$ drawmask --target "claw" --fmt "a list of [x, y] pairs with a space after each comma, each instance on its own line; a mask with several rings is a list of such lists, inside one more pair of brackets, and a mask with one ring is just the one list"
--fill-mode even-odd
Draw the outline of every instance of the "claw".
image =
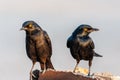
[[88, 76], [90, 76], [90, 73], [88, 73]]
[[33, 80], [34, 78], [38, 78], [32, 73], [30, 76], [30, 80]]
[[42, 74], [43, 74], [47, 71], [46, 70], [47, 69], [42, 70]]
[[32, 72], [32, 77], [34, 78], [38, 78], [33, 74]]
[[39, 69], [38, 71], [37, 69], [33, 71], [31, 75], [32, 75], [32, 80], [38, 80], [39, 76]]
[[34, 80], [32, 79], [37, 78], [33, 73], [30, 73], [30, 80]]
[[74, 68], [73, 73], [75, 73], [76, 69], [77, 68]]

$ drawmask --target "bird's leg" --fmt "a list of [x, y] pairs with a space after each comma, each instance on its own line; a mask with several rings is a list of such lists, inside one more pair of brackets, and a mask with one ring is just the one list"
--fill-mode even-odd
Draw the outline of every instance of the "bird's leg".
[[46, 70], [46, 66], [45, 63], [40, 63], [41, 68], [42, 72], [43, 75]]
[[44, 69], [42, 73], [43, 75], [45, 73], [46, 69], [46, 64], [44, 62]]
[[32, 76], [35, 77], [36, 77], [32, 72], [33, 69], [36, 62], [33, 62], [32, 69], [31, 67], [30, 74], [30, 80], [32, 80]]
[[81, 60], [77, 60], [77, 63], [73, 71], [74, 73], [76, 69], [80, 61]]
[[88, 76], [90, 76], [90, 70], [91, 72], [90, 68], [91, 70], [92, 60], [89, 60], [89, 71]]

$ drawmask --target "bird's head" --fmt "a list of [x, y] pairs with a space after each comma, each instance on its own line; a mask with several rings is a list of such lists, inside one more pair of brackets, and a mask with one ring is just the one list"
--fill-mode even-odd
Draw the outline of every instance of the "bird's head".
[[84, 24], [79, 26], [78, 27], [73, 33], [73, 35], [77, 35], [81, 37], [86, 36], [88, 36], [91, 32], [98, 31], [100, 30], [96, 28], [93, 28], [89, 25]]
[[36, 30], [40, 30], [38, 31], [43, 30], [41, 28], [36, 22], [32, 21], [28, 21], [24, 22], [21, 29], [19, 30], [25, 30], [27, 32], [31, 32]]

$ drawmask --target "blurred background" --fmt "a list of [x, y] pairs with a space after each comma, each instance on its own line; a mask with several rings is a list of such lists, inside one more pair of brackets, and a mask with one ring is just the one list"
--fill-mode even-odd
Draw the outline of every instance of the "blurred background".
[[[29, 80], [29, 72], [32, 65], [32, 64], [29, 58], [27, 57], [25, 47], [25, 32], [19, 30], [22, 26], [23, 22], [27, 21], [28, 20], [33, 20], [39, 24], [44, 30], [46, 30], [49, 35], [50, 39], [51, 37], [53, 51], [52, 60], [54, 66], [56, 70], [71, 70], [75, 67], [76, 62], [71, 55], [69, 50], [66, 46], [66, 43], [67, 39], [71, 34], [79, 25], [84, 24], [88, 24], [92, 26], [93, 27], [100, 29], [100, 31], [91, 33], [90, 35], [92, 38], [95, 44], [95, 51], [100, 54], [104, 56], [103, 58], [94, 58], [93, 60], [93, 64], [91, 69], [92, 73], [99, 72], [110, 72], [114, 74], [115, 75], [120, 75], [120, 43], [120, 11], [120, 4], [119, 6], [120, 1], [118, 0], [0, 0], [0, 80]], [[88, 62], [86, 61], [81, 61], [79, 65], [81, 67], [88, 68]], [[40, 69], [38, 62], [35, 66], [35, 69]]]

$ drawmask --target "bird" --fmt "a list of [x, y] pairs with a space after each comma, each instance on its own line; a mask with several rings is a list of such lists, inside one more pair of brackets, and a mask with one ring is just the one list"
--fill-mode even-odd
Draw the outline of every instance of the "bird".
[[91, 37], [89, 35], [90, 33], [95, 31], [99, 31], [100, 30], [96, 28], [92, 28], [90, 25], [84, 24], [82, 24], [78, 26], [73, 32], [71, 36], [67, 39], [67, 43], [66, 44], [67, 48], [71, 49], [70, 50], [70, 52], [72, 56], [76, 61], [76, 64], [74, 69], [73, 72], [75, 72], [76, 68], [82, 59], [83, 60], [88, 61], [89, 69], [88, 76], [90, 76], [90, 70], [92, 65], [92, 61], [94, 56], [98, 57], [102, 57], [103, 56], [99, 54], [94, 51], [95, 46], [93, 41]]
[[25, 21], [23, 24], [21, 29], [19, 30], [24, 30], [26, 33], [26, 42], [25, 40], [26, 44], [26, 51], [27, 55], [30, 59], [32, 62], [32, 66], [30, 72], [30, 80], [32, 80], [32, 76], [36, 77], [32, 74], [32, 71], [36, 62], [39, 62], [40, 64], [40, 66], [42, 73], [46, 71], [48, 69], [54, 69], [53, 65], [51, 61], [52, 51], [52, 46], [51, 41], [46, 31], [41, 28], [35, 21], [29, 20], [31, 21]]

